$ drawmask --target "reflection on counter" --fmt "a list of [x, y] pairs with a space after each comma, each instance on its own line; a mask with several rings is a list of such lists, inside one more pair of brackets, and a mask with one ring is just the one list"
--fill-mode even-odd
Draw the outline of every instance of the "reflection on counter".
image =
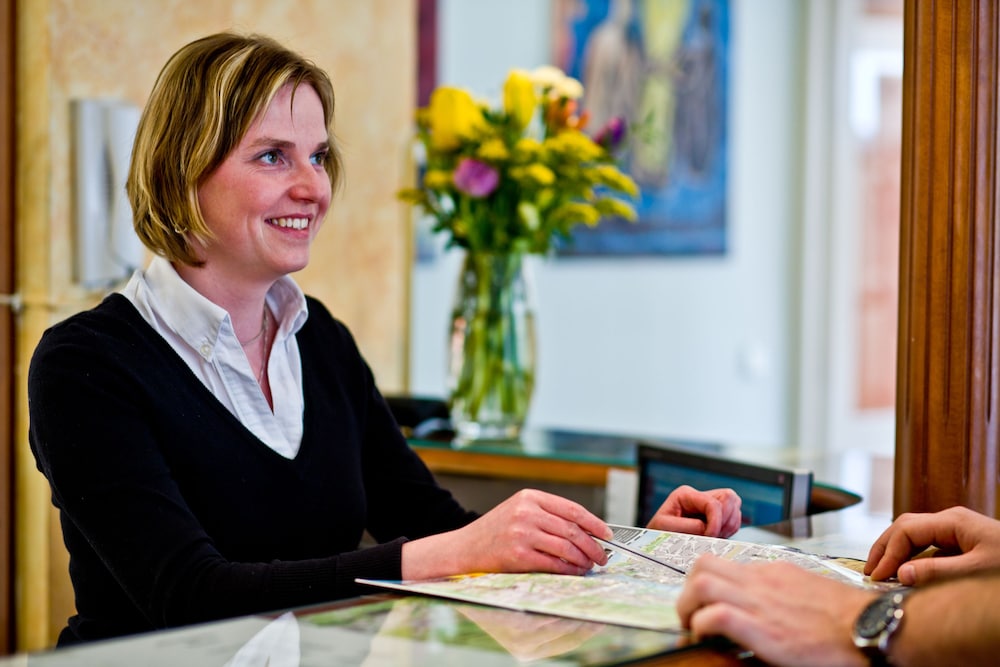
[[617, 664], [673, 650], [686, 642], [686, 635], [638, 629], [467, 604], [458, 604], [427, 597], [406, 597], [375, 604], [304, 615], [300, 620], [302, 624], [320, 627], [337, 627], [373, 635], [370, 648], [363, 665], [394, 667], [401, 664], [474, 664], [478, 667], [515, 664], [559, 657], [559, 664], [585, 666]]

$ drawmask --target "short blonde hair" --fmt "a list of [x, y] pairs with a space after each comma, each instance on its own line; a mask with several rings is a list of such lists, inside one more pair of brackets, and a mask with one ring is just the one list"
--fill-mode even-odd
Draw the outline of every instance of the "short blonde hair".
[[333, 139], [334, 95], [331, 80], [321, 68], [266, 36], [220, 33], [193, 41], [176, 52], [161, 70], [139, 122], [126, 188], [132, 207], [136, 232], [148, 249], [170, 260], [196, 266], [201, 264], [189, 241], [189, 234], [206, 244], [213, 238], [200, 211], [197, 192], [203, 179], [217, 168], [242, 139], [252, 122], [266, 109], [283, 85], [310, 85], [320, 97], [331, 148], [325, 166], [333, 191], [339, 186], [342, 175], [342, 159]]

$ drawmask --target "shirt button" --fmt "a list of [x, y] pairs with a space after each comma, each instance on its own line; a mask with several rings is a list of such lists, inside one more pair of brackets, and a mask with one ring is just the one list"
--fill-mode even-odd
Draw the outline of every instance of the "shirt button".
[[207, 344], [203, 344], [200, 348], [200, 352], [203, 357], [208, 358], [211, 352], [211, 346]]

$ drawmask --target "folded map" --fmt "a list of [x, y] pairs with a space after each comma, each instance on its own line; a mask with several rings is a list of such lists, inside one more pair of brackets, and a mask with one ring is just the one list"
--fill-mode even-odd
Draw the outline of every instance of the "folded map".
[[[433, 580], [403, 581], [357, 579], [359, 583], [416, 594], [429, 595], [496, 607], [648, 629], [680, 631], [681, 625], [674, 605], [684, 582], [684, 575], [660, 564], [620, 549], [607, 548], [609, 561], [582, 576], [539, 573], [495, 573], [462, 575]], [[822, 575], [860, 587], [883, 588], [895, 585], [870, 581], [863, 576], [856, 560], [806, 553], [794, 548], [691, 535], [634, 527], [613, 525], [614, 540], [687, 572], [700, 555], [708, 553], [739, 562], [762, 561], [787, 561]]]

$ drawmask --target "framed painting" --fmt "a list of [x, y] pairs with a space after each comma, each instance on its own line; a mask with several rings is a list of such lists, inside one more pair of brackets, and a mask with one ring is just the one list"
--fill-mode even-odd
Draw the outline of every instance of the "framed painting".
[[588, 129], [595, 132], [615, 115], [630, 123], [631, 137], [621, 157], [621, 166], [638, 182], [642, 193], [637, 203], [638, 221], [606, 220], [594, 228], [578, 227], [571, 241], [559, 246], [560, 256], [632, 255], [718, 255], [726, 252], [727, 133], [729, 26], [729, 0], [556, 0], [554, 62], [584, 84], [582, 105], [589, 115]]

